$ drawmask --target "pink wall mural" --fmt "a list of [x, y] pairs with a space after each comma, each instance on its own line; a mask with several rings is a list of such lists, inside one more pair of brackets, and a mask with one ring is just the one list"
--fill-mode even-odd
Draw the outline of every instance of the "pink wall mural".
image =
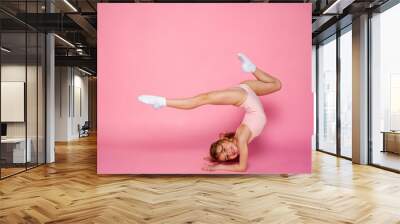
[[203, 171], [204, 157], [209, 155], [210, 144], [217, 139], [220, 132], [236, 131], [243, 117], [243, 108], [230, 105], [207, 105], [191, 110], [181, 110], [167, 107], [156, 110], [138, 101], [137, 97], [142, 94], [150, 94], [174, 98], [188, 97], [213, 90], [222, 89], [236, 85], [245, 80], [255, 79], [254, 75], [242, 72], [240, 62], [236, 53], [243, 52], [260, 68], [281, 80], [283, 85], [281, 90], [272, 94], [260, 97], [268, 120], [263, 132], [248, 145], [248, 166], [245, 173], [259, 174], [276, 173], [311, 173], [311, 140], [313, 129], [313, 97], [311, 87], [311, 4], [150, 4], [98, 4], [98, 147], [97, 170], [99, 174], [201, 174], [234, 173], [229, 171]]

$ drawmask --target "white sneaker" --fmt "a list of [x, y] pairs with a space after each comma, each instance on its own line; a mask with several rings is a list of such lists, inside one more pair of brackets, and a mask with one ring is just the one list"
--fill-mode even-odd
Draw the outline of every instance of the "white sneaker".
[[149, 95], [140, 95], [139, 97], [138, 95], [138, 100], [143, 103], [151, 105], [154, 109], [158, 109], [166, 106], [166, 99], [165, 97]]
[[251, 72], [252, 73], [256, 71], [256, 65], [252, 63], [248, 57], [242, 53], [238, 53], [239, 60], [242, 62], [242, 70], [247, 73]]

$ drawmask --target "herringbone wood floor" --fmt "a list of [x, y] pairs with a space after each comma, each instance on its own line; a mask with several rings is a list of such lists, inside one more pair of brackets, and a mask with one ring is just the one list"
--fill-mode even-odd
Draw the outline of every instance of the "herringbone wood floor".
[[0, 223], [372, 223], [400, 223], [400, 175], [372, 167], [355, 165], [348, 161], [318, 152], [313, 153], [313, 174], [281, 176], [277, 175], [233, 175], [204, 176], [198, 175], [122, 175], [100, 176], [96, 174], [96, 137], [91, 137], [66, 144], [56, 144], [56, 163], [40, 167], [4, 180], [0, 181]]

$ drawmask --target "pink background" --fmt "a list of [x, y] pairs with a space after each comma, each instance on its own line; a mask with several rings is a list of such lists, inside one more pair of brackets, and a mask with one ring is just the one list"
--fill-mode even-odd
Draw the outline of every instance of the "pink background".
[[171, 108], [156, 110], [137, 101], [137, 96], [141, 94], [161, 95], [171, 98], [186, 97], [213, 90], [229, 87], [247, 79], [254, 79], [253, 75], [242, 73], [236, 54], [241, 51], [249, 56], [257, 66], [279, 78], [283, 84], [282, 91], [261, 97], [268, 121], [263, 133], [249, 145], [249, 162], [247, 173], [306, 173], [311, 171], [311, 139], [313, 124], [313, 101], [311, 89], [311, 4], [265, 4], [261, 3], [241, 4], [145, 4], [99, 4], [98, 19], [98, 160], [97, 169], [99, 174], [147, 174], [152, 173], [163, 174], [231, 173], [222, 171], [207, 172], [201, 170], [204, 156], [208, 155], [210, 144], [216, 140], [219, 132], [236, 130], [241, 121], [244, 112], [239, 107], [207, 105], [193, 110], [179, 110]]

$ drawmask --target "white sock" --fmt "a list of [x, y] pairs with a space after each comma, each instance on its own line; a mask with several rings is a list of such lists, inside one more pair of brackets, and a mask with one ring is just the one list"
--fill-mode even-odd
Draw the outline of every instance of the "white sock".
[[140, 95], [139, 97], [138, 95], [138, 100], [143, 103], [151, 105], [153, 108], [158, 109], [166, 106], [166, 99], [165, 97], [149, 95]]
[[254, 72], [256, 71], [256, 65], [252, 63], [248, 57], [242, 53], [238, 53], [239, 60], [242, 62], [242, 69], [243, 71], [248, 73], [249, 72], [253, 73]]

